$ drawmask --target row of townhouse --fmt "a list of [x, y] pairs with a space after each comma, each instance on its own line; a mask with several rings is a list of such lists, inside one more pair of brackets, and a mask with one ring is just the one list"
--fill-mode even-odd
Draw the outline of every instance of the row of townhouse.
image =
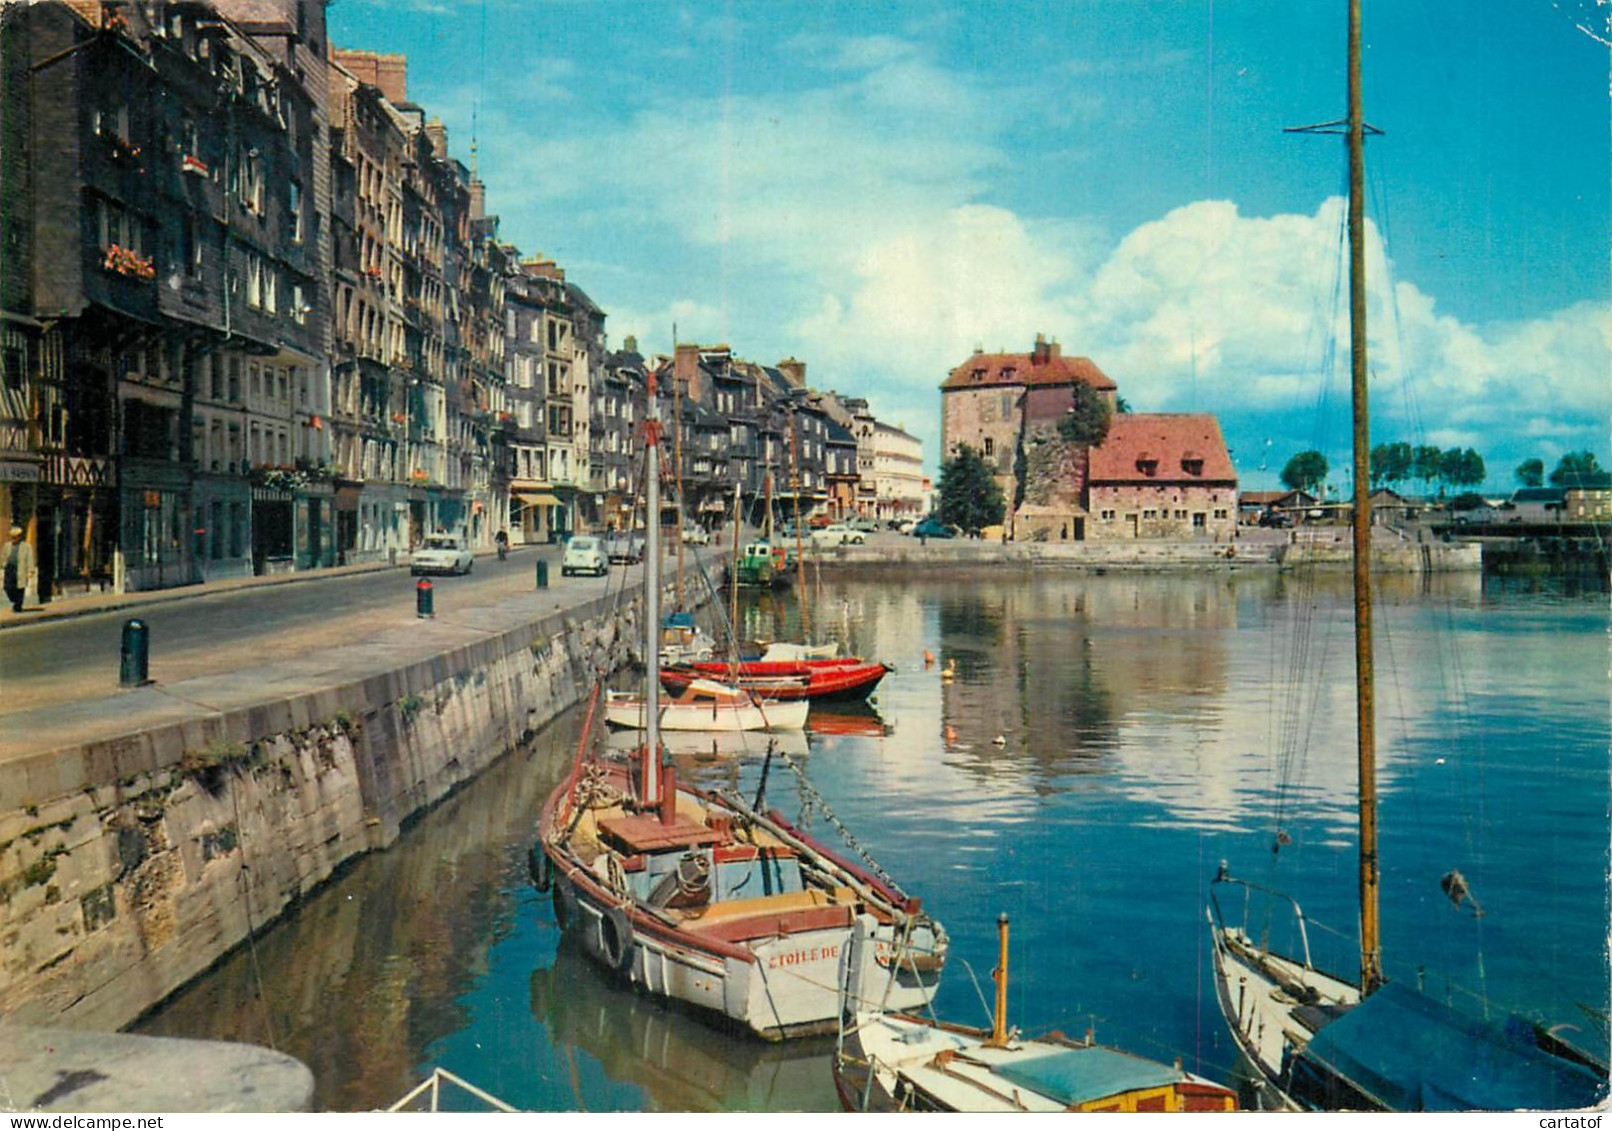
[[322, 0], [44, 0], [0, 9], [0, 527], [22, 524], [39, 562], [39, 596], [93, 586], [142, 589], [404, 556], [428, 533], [447, 530], [485, 549], [500, 529], [527, 543], [630, 522], [650, 375], [658, 377], [688, 515], [713, 526], [734, 495], [831, 515], [912, 513], [920, 509], [918, 441], [874, 421], [865, 403], [807, 389], [804, 364], [753, 365], [718, 347], [678, 346], [675, 359], [607, 348], [604, 312], [553, 262], [501, 241], [480, 180], [449, 153], [447, 129], [408, 98], [406, 58], [330, 46]]

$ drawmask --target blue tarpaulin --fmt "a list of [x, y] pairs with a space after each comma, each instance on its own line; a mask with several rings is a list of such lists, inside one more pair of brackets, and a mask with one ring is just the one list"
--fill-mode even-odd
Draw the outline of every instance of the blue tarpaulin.
[[1069, 1106], [1086, 1103], [1133, 1090], [1167, 1086], [1182, 1079], [1180, 1071], [1169, 1066], [1100, 1046], [1073, 1048], [1005, 1064], [996, 1071], [1000, 1077]]
[[1607, 1082], [1589, 1069], [1546, 1052], [1536, 1045], [1532, 1026], [1519, 1017], [1500, 1025], [1471, 1017], [1410, 988], [1390, 982], [1315, 1035], [1300, 1056], [1322, 1071], [1337, 1074], [1393, 1111], [1444, 1111], [1590, 1108], [1603, 1101]]

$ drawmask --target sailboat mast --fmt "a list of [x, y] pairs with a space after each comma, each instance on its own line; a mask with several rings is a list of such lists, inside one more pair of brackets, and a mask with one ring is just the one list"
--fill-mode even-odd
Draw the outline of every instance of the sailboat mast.
[[647, 368], [647, 415], [645, 427], [646, 467], [646, 543], [644, 560], [645, 661], [646, 666], [645, 711], [646, 741], [642, 798], [651, 802], [660, 795], [659, 699], [660, 695], [659, 647], [661, 593], [660, 588], [660, 476], [659, 453], [660, 423], [655, 370]]
[[1379, 888], [1371, 574], [1370, 570], [1371, 522], [1366, 287], [1364, 257], [1364, 148], [1365, 132], [1361, 75], [1361, 0], [1350, 0], [1348, 19], [1348, 108], [1347, 131], [1349, 196], [1348, 219], [1353, 426], [1353, 537], [1359, 829], [1359, 878], [1362, 994], [1369, 994], [1382, 983], [1378, 893]]
[[791, 404], [789, 419], [790, 463], [790, 481], [793, 498], [796, 553], [797, 586], [802, 616], [803, 639], [805, 643], [811, 643], [811, 629], [807, 589], [805, 576], [800, 504], [800, 481], [798, 467], [798, 439], [796, 431], [795, 407]]
[[[676, 503], [678, 519], [678, 529], [675, 600], [676, 608], [680, 611], [684, 609], [684, 556], [682, 530], [687, 517], [684, 512], [684, 489], [682, 477], [682, 401], [686, 386], [679, 379], [674, 369], [671, 379], [674, 411], [674, 475], [676, 486]], [[676, 349], [674, 328], [674, 354]]]

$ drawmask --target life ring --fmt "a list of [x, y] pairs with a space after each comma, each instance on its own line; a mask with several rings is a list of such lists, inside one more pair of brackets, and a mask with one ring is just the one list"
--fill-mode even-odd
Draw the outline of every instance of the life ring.
[[534, 887], [539, 893], [548, 892], [552, 885], [552, 869], [547, 855], [540, 842], [535, 842], [529, 847], [528, 862], [529, 874]]
[[633, 931], [626, 911], [621, 906], [611, 906], [602, 914], [600, 922], [600, 941], [601, 955], [608, 966], [624, 971], [629, 968], [631, 961]]

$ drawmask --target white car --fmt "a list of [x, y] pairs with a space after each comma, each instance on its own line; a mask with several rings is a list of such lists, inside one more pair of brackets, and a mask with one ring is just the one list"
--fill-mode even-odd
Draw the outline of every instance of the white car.
[[473, 556], [457, 537], [449, 535], [431, 535], [426, 538], [423, 546], [412, 555], [410, 563], [411, 575], [416, 576], [430, 573], [441, 574], [469, 574], [473, 567]]
[[862, 531], [856, 530], [845, 524], [837, 523], [811, 531], [811, 543], [817, 547], [834, 547], [846, 544], [862, 544], [865, 540], [865, 535]]
[[705, 546], [710, 543], [710, 533], [698, 527], [684, 527], [681, 533], [681, 539], [684, 545]]
[[602, 577], [609, 571], [609, 561], [601, 540], [594, 536], [578, 535], [571, 538], [566, 546], [561, 565], [562, 577], [584, 572]]

